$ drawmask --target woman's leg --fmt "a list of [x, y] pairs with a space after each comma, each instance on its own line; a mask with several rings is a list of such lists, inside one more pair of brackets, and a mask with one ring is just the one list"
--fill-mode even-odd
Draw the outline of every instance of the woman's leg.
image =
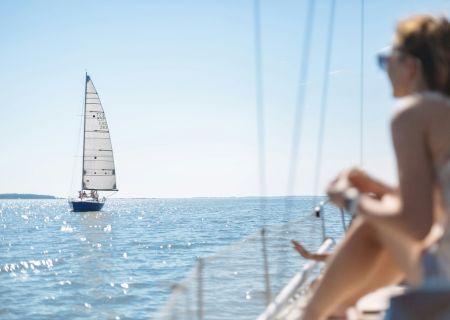
[[[383, 243], [379, 241], [377, 232], [365, 219], [358, 217], [352, 225], [343, 242], [337, 249], [331, 258], [325, 273], [306, 310], [304, 316], [306, 320], [324, 319], [338, 309], [353, 303], [361, 296], [380, 287], [396, 282], [401, 278], [402, 274]], [[377, 272], [381, 269], [384, 272]]]
[[390, 253], [385, 250], [380, 256], [377, 261], [374, 261], [374, 264], [367, 274], [363, 280], [365, 284], [360, 285], [361, 291], [356, 291], [354, 295], [348, 298], [339, 308], [339, 310], [347, 310], [350, 306], [354, 306], [359, 299], [365, 295], [369, 293], [374, 291], [379, 288], [391, 285], [398, 284], [405, 278], [403, 272], [400, 271]]
[[[349, 307], [354, 306], [361, 297], [381, 287], [387, 286], [400, 283], [404, 278], [403, 273], [399, 271], [394, 261], [388, 252], [385, 252], [374, 264], [373, 268], [363, 281], [366, 281], [366, 285], [361, 287], [361, 291], [356, 291], [353, 296], [349, 296], [347, 300], [341, 303], [342, 304], [333, 311], [333, 315], [343, 315]], [[310, 287], [311, 291], [316, 289], [322, 279], [319, 277], [311, 283]]]

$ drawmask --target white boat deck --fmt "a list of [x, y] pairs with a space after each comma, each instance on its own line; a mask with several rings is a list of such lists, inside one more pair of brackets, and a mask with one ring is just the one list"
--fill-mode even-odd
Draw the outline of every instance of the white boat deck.
[[403, 286], [390, 286], [388, 287], [382, 288], [363, 297], [358, 301], [355, 307], [348, 310], [347, 313], [347, 318], [350, 320], [368, 320], [383, 319], [386, 311], [389, 307], [389, 302], [391, 298], [400, 295], [404, 293], [406, 288]]
[[[390, 298], [404, 293], [406, 287], [400, 286], [390, 286], [378, 290], [367, 295], [360, 299], [354, 307], [347, 310], [347, 320], [380, 320], [384, 318], [385, 313], [389, 306], [389, 302]], [[304, 295], [294, 298], [290, 304], [286, 305], [283, 309], [274, 319], [293, 320], [299, 320], [306, 303], [308, 297]]]

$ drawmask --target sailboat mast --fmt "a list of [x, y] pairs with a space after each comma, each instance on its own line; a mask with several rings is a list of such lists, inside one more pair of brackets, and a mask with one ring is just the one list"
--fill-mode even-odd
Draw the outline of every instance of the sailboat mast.
[[85, 76], [85, 91], [84, 100], [83, 119], [83, 148], [82, 167], [82, 173], [81, 177], [82, 179], [81, 190], [85, 189], [84, 188], [84, 167], [85, 149], [85, 145], [86, 125], [86, 111], [87, 93], [87, 89], [88, 75], [86, 71]]

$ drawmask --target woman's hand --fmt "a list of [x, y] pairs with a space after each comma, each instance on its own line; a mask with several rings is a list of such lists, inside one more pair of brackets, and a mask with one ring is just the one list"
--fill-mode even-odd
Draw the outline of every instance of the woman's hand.
[[368, 185], [371, 180], [371, 178], [362, 170], [356, 167], [353, 167], [348, 170], [347, 171], [347, 178], [352, 185], [359, 190], [364, 188], [364, 187]]
[[340, 208], [343, 208], [345, 204], [345, 191], [349, 188], [345, 187], [342, 187], [342, 183], [338, 180], [332, 182], [327, 189], [327, 194], [329, 198], [330, 201]]
[[292, 245], [293, 243], [294, 248], [303, 258], [307, 259], [311, 259], [311, 253], [303, 247], [300, 243], [295, 240], [291, 240]]
[[328, 253], [316, 254], [318, 253], [311, 253], [302, 246], [301, 244], [294, 240], [290, 240], [293, 245], [295, 250], [304, 258], [309, 260], [320, 261], [324, 261], [328, 258], [330, 254]]
[[344, 171], [336, 177], [329, 185], [327, 189], [327, 194], [331, 202], [342, 209], [345, 205], [346, 199], [346, 194], [349, 189], [354, 187], [354, 186], [350, 178], [351, 176], [358, 177], [362, 171], [356, 168], [352, 168]]

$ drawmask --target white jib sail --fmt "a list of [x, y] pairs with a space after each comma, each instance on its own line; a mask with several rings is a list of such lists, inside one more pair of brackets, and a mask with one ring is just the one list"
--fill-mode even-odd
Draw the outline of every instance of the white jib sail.
[[96, 190], [117, 190], [115, 170], [113, 154], [108, 125], [106, 119], [98, 94], [90, 77], [86, 75], [85, 109], [84, 120], [84, 138], [83, 161], [82, 189], [87, 190], [93, 189]]

